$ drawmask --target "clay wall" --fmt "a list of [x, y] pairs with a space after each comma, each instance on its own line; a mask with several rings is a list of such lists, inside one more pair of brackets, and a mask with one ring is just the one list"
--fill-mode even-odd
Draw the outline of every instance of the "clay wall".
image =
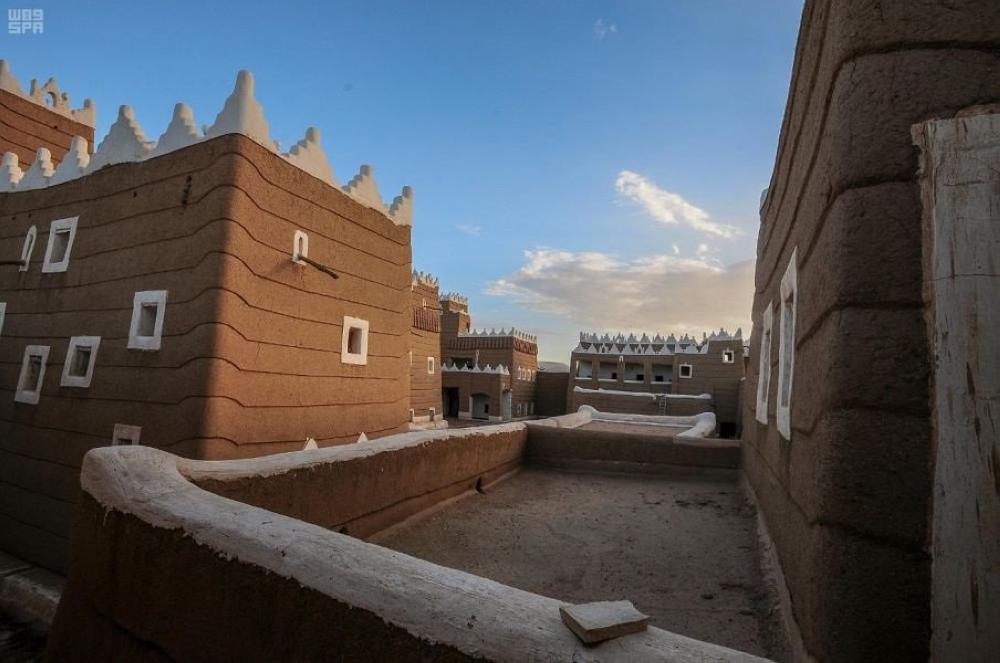
[[45, 147], [50, 150], [54, 164], [60, 162], [69, 149], [73, 136], [81, 136], [87, 140], [90, 152], [94, 152], [94, 128], [71, 119], [40, 104], [5, 90], [0, 90], [0, 154], [10, 151], [17, 154], [21, 166], [25, 171], [34, 160], [38, 147]]
[[[433, 418], [443, 418], [441, 385], [440, 326], [440, 306], [438, 300], [438, 289], [421, 282], [416, 282], [412, 285], [411, 300], [413, 318], [410, 334], [410, 406], [415, 420], [426, 421], [433, 409]], [[433, 358], [433, 366], [429, 366], [429, 358]]]
[[550, 416], [559, 416], [568, 413], [567, 394], [567, 386], [569, 382], [569, 373], [561, 372], [539, 371], [536, 377], [536, 401], [535, 414], [545, 417]]
[[510, 372], [510, 386], [512, 394], [511, 414], [516, 418], [520, 403], [522, 416], [528, 416], [529, 409], [534, 412], [535, 392], [535, 377], [537, 373], [537, 344], [512, 336], [483, 337], [479, 336], [465, 336], [451, 339], [443, 350], [442, 360], [446, 362], [458, 358], [474, 360], [478, 353], [480, 367], [504, 365]]
[[698, 440], [681, 440], [645, 433], [637, 426], [635, 432], [592, 429], [585, 426], [566, 428], [548, 425], [529, 424], [528, 444], [525, 450], [526, 462], [539, 466], [570, 469], [680, 475], [688, 474], [711, 475], [721, 478], [737, 479], [740, 460], [740, 445], [738, 441], [714, 439]]
[[[221, 273], [229, 203], [230, 165], [225, 144], [215, 141], [144, 163], [109, 167], [90, 176], [45, 189], [0, 194], [0, 253], [8, 259], [19, 258], [29, 226], [38, 230], [27, 272], [13, 265], [0, 267], [0, 299], [6, 306], [0, 346], [0, 504], [0, 548], [51, 569], [65, 572], [71, 515], [79, 494], [78, 474], [84, 454], [92, 448], [111, 444], [115, 423], [143, 426], [142, 443], [194, 456], [206, 434], [210, 368]], [[155, 353], [127, 349], [135, 291], [168, 290], [161, 349]], [[60, 384], [71, 336], [101, 336], [90, 388], [64, 387]], [[51, 347], [38, 404], [14, 402], [24, 354], [27, 345]], [[52, 220], [79, 217], [66, 272], [41, 273]]]
[[[751, 358], [744, 400], [744, 469], [774, 541], [804, 652], [818, 661], [866, 660], [897, 661], [928, 660], [930, 635], [930, 569], [928, 518], [932, 488], [927, 335], [923, 321], [920, 194], [917, 179], [917, 152], [910, 140], [910, 128], [915, 122], [1000, 98], [1000, 64], [994, 48], [1000, 39], [1000, 4], [983, 0], [949, 4], [930, 1], [810, 0], [805, 3], [791, 84], [773, 176], [763, 208], [758, 244]], [[792, 260], [798, 270], [789, 435], [779, 434], [777, 422], [781, 280]], [[755, 417], [763, 311], [775, 305], [767, 412]]]
[[[415, 495], [456, 485], [467, 492], [486, 471], [522, 457], [527, 436], [525, 425], [516, 424], [441, 434], [416, 433], [359, 445], [224, 463], [186, 462], [153, 449], [132, 447], [99, 450], [88, 457], [83, 474], [83, 495], [75, 531], [73, 565], [48, 642], [48, 661], [128, 660], [132, 661], [219, 660], [258, 661], [340, 659], [350, 660], [491, 661], [554, 660], [659, 661], [669, 659], [755, 662], [763, 659], [654, 628], [603, 644], [585, 646], [560, 622], [559, 602], [360, 541], [309, 521], [334, 524], [408, 495]], [[267, 614], [273, 627], [260, 629], [260, 614]], [[224, 491], [241, 501], [227, 499], [203, 488]], [[192, 638], [191, 633], [212, 633], [212, 637]], [[161, 499], [141, 499], [151, 492]]]
[[[197, 456], [204, 458], [246, 457], [300, 448], [307, 438], [314, 438], [320, 446], [356, 441], [361, 432], [370, 438], [404, 430], [409, 419], [409, 356], [412, 319], [410, 227], [397, 225], [387, 217], [304, 172], [245, 137], [236, 135], [222, 138], [232, 143], [231, 198], [219, 302], [212, 381], [212, 392], [226, 396], [214, 399], [208, 414], [209, 434]], [[367, 364], [349, 364], [342, 355], [344, 323], [347, 316], [368, 322]], [[337, 280], [310, 265], [293, 263], [290, 256], [296, 229], [309, 236], [309, 257], [339, 274]]]
[[[708, 352], [701, 354], [683, 354], [675, 356], [674, 376], [671, 393], [677, 394], [694, 395], [707, 393], [712, 395], [713, 406], [720, 424], [735, 425], [742, 418], [739, 410], [740, 392], [743, 387], [744, 367], [744, 351], [742, 339], [733, 341], [708, 341]], [[691, 364], [692, 370], [690, 378], [681, 377], [680, 364]], [[730, 363], [723, 362], [724, 350], [733, 351], [734, 361]]]
[[575, 413], [582, 405], [588, 405], [601, 412], [614, 412], [630, 414], [656, 415], [660, 413], [657, 401], [653, 396], [646, 394], [637, 394], [633, 395], [606, 393], [595, 393], [591, 391], [582, 392], [573, 390], [570, 394], [571, 411]]
[[[410, 323], [410, 232], [308, 175], [245, 137], [232, 134], [146, 161], [117, 165], [54, 187], [0, 195], [0, 253], [18, 258], [29, 226], [37, 226], [37, 238], [28, 271], [11, 264], [0, 269], [0, 301], [6, 305], [0, 350], [0, 428], [0, 548], [56, 571], [65, 571], [70, 514], [79, 494], [77, 478], [82, 457], [91, 448], [111, 444], [116, 423], [141, 427], [140, 443], [196, 458], [236, 458], [299, 449], [310, 436], [322, 445], [356, 441], [361, 431], [370, 437], [403, 430], [409, 417], [408, 358]], [[128, 349], [134, 292], [167, 290], [160, 350]], [[70, 336], [101, 336], [90, 387], [61, 386]], [[52, 220], [79, 217], [67, 271], [43, 274], [40, 270]], [[26, 346], [48, 346], [50, 350], [38, 404], [14, 402]], [[343, 315], [370, 321], [368, 365], [340, 363]], [[309, 255], [338, 271], [339, 280], [290, 260], [294, 230], [310, 233]]]
[[470, 408], [470, 398], [476, 394], [485, 394], [488, 398], [488, 418], [492, 421], [500, 421], [503, 417], [503, 392], [510, 390], [512, 381], [511, 376], [496, 373], [486, 373], [466, 371], [452, 371], [442, 372], [442, 388], [451, 388], [458, 389], [459, 399], [459, 418], [466, 419], [473, 418], [474, 413]]

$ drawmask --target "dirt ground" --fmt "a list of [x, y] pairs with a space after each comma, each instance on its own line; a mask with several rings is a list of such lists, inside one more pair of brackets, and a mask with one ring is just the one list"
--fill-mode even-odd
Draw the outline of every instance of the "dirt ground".
[[777, 599], [766, 591], [756, 557], [755, 512], [736, 482], [571, 473], [529, 468], [491, 488], [453, 503], [427, 517], [408, 523], [379, 538], [376, 543], [443, 565], [481, 575], [515, 587], [570, 602], [628, 599], [651, 618], [651, 624], [678, 633], [781, 661], [787, 658], [772, 609]]

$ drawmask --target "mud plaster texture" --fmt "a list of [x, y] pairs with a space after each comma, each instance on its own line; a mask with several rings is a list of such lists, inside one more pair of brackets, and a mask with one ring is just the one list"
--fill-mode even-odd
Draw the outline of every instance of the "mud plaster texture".
[[778, 660], [785, 660], [784, 646], [770, 612], [777, 598], [765, 592], [755, 554], [754, 511], [735, 482], [652, 478], [561, 472], [528, 468], [486, 490], [392, 531], [379, 541], [380, 545], [557, 599], [577, 603], [602, 600], [630, 599], [638, 610], [651, 616], [650, 624], [680, 634]]
[[933, 484], [929, 379], [931, 365], [922, 294], [922, 209], [918, 176], [918, 150], [912, 143], [911, 126], [928, 119], [950, 117], [963, 108], [1000, 99], [1000, 2], [981, 0], [943, 3], [935, 0], [808, 0], [805, 5], [778, 151], [758, 237], [751, 358], [761, 357], [762, 315], [769, 306], [778, 314], [782, 276], [793, 259], [797, 274], [794, 365], [790, 398], [790, 435], [779, 435], [777, 424], [779, 338], [777, 316], [772, 340], [768, 412], [755, 413], [759, 369], [755, 358], [750, 361], [744, 398], [743, 467], [772, 536], [805, 649], [817, 661], [927, 661], [931, 634], [931, 560], [927, 547]]

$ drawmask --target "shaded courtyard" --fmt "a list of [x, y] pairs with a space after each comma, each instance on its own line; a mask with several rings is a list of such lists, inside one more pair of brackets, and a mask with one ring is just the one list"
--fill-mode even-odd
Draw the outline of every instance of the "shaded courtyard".
[[765, 586], [756, 556], [755, 512], [736, 482], [726, 481], [574, 473], [528, 468], [478, 494], [455, 502], [422, 519], [406, 523], [376, 538], [377, 543], [436, 563], [474, 573], [522, 589], [570, 602], [628, 599], [651, 618], [651, 624], [684, 635], [779, 660], [786, 658], [773, 611], [776, 600]]

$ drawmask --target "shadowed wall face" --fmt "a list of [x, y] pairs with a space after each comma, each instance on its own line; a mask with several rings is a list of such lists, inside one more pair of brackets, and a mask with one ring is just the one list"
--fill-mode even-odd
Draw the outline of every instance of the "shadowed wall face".
[[411, 298], [413, 317], [410, 339], [410, 405], [415, 421], [426, 421], [430, 419], [439, 419], [443, 417], [442, 405], [440, 340], [441, 320], [438, 288], [418, 280], [415, 277], [411, 291]]
[[[806, 3], [775, 168], [763, 209], [758, 243], [751, 360], [744, 401], [744, 466], [776, 546], [805, 649], [818, 660], [927, 660], [930, 635], [930, 557], [927, 549], [932, 467], [928, 381], [930, 365], [922, 296], [921, 209], [916, 150], [909, 137], [912, 124], [1000, 98], [1000, 64], [994, 48], [1000, 39], [1000, 4], [983, 1], [947, 5], [929, 0], [894, 2], [810, 0]], [[767, 381], [761, 377], [761, 340], [766, 310], [773, 319]], [[764, 386], [765, 411], [756, 412], [758, 383]], [[788, 426], [782, 429], [785, 404]]]
[[[117, 165], [54, 187], [0, 195], [0, 255], [18, 260], [32, 226], [36, 235], [26, 271], [13, 264], [0, 268], [0, 303], [5, 304], [0, 365], [0, 548], [49, 568], [64, 572], [71, 513], [79, 494], [78, 471], [85, 452], [132, 436], [136, 442], [195, 458], [233, 458], [300, 449], [308, 436], [324, 444], [354, 442], [362, 431], [371, 436], [404, 430], [409, 398], [407, 354], [410, 326], [410, 231], [308, 175], [245, 137], [232, 134], [146, 161]], [[133, 337], [143, 319], [134, 315], [137, 293], [163, 293], [158, 349], [136, 349]], [[64, 272], [42, 272], [55, 220], [77, 219]], [[349, 317], [368, 322], [367, 358], [364, 364], [342, 363], [344, 320]], [[18, 396], [28, 346], [48, 347], [35, 405]], [[87, 386], [73, 385], [72, 337], [99, 337]], [[310, 233], [309, 256], [339, 272], [339, 280], [290, 259], [296, 229]]]

